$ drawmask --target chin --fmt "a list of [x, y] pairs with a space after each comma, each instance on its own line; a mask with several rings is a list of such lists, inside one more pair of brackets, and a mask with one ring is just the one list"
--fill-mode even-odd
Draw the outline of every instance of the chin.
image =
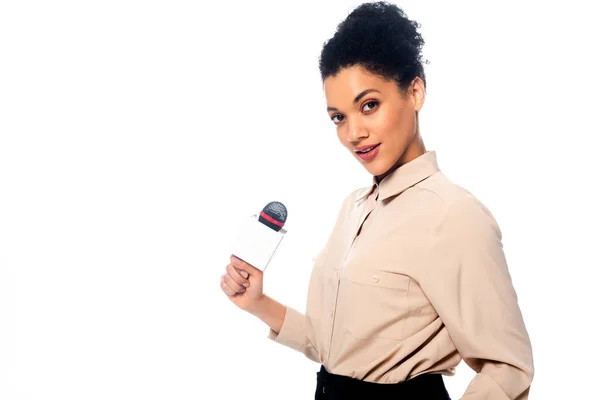
[[385, 174], [391, 167], [392, 166], [387, 164], [389, 163], [383, 163], [375, 161], [370, 163], [364, 164], [364, 166], [368, 172], [370, 174], [374, 176], [379, 176]]

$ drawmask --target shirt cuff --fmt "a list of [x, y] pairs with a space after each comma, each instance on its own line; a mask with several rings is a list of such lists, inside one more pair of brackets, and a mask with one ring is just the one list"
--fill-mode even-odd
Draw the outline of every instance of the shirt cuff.
[[[509, 397], [493, 378], [484, 373], [478, 373], [473, 379], [467, 388], [463, 396], [460, 400], [512, 400], [513, 398]], [[522, 400], [527, 399], [527, 395], [526, 393], [521, 396], [515, 399]]]

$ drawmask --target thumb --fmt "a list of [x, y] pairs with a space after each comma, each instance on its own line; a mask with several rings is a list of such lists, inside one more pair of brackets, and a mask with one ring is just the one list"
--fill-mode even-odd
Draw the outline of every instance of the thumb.
[[241, 270], [246, 272], [251, 275], [258, 275], [263, 272], [244, 261], [233, 255], [231, 255], [231, 262], [234, 267]]

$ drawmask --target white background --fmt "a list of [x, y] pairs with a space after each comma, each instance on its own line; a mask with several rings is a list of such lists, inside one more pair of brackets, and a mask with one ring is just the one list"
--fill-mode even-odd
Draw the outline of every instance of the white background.
[[[218, 283], [229, 256], [227, 250], [237, 221], [276, 199], [289, 207], [288, 233], [264, 279], [267, 294], [302, 311], [312, 259], [326, 239], [342, 199], [355, 188], [370, 184], [370, 177], [337, 141], [334, 124], [329, 120], [317, 66], [321, 47], [357, 2], [163, 1], [3, 1], [0, 5], [0, 399], [311, 399], [318, 365], [267, 338], [268, 328], [261, 321], [236, 309], [221, 291]], [[533, 345], [536, 371], [530, 399], [587, 398], [597, 387], [596, 365], [599, 355], [595, 327], [598, 302], [598, 171], [597, 161], [599, 70], [597, 44], [600, 31], [590, 2], [444, 2], [404, 1], [397, 3], [422, 25], [427, 60], [428, 96], [420, 121], [427, 150], [436, 150], [442, 171], [484, 201], [501, 225], [509, 266]], [[454, 400], [459, 398], [474, 373], [462, 363], [454, 377], [444, 379]]]

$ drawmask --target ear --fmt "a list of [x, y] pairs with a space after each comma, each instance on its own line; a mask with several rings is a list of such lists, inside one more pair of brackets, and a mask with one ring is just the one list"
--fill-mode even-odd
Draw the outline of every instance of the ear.
[[424, 104], [425, 98], [425, 86], [423, 80], [419, 77], [415, 77], [408, 89], [409, 94], [412, 99], [415, 111], [418, 112], [420, 111]]

